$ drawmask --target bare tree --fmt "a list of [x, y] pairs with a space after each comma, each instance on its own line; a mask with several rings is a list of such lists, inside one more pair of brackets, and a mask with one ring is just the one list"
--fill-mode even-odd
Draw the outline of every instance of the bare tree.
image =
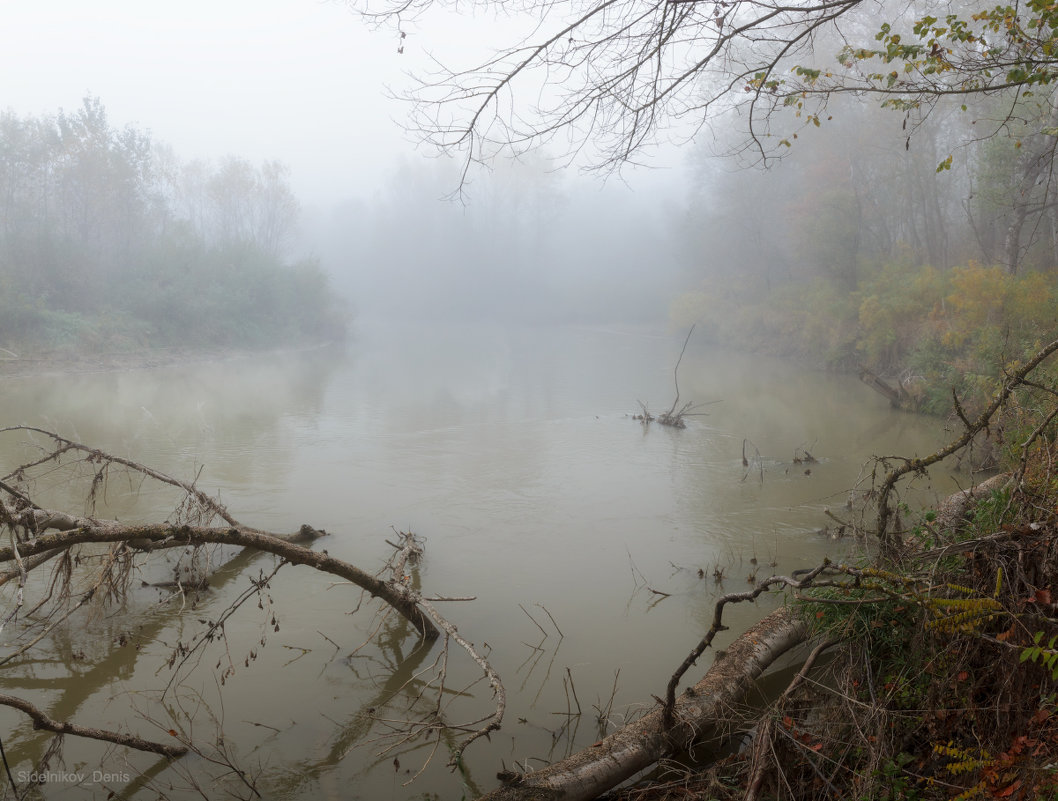
[[[1048, 84], [1055, 74], [1053, 9], [1016, 11], [972, 6], [961, 13], [935, 3], [896, 6], [862, 0], [648, 0], [594, 0], [590, 3], [524, 0], [501, 6], [507, 15], [522, 15], [536, 24], [530, 35], [467, 67], [437, 62], [407, 95], [415, 103], [411, 128], [440, 150], [462, 152], [468, 165], [503, 151], [516, 154], [557, 139], [572, 159], [585, 157], [591, 167], [610, 171], [632, 161], [663, 136], [692, 137], [721, 113], [737, 109], [747, 136], [746, 143], [760, 159], [788, 148], [798, 127], [824, 124], [828, 99], [835, 95], [874, 96], [885, 106], [902, 111], [913, 129], [940, 98], [995, 94], [1015, 98], [1027, 88]], [[404, 46], [405, 22], [436, 7], [455, 6], [443, 0], [363, 0], [349, 3], [374, 24], [394, 24]], [[793, 116], [776, 125], [778, 110], [789, 110]], [[481, 1], [477, 7], [488, 9], [501, 4]]]

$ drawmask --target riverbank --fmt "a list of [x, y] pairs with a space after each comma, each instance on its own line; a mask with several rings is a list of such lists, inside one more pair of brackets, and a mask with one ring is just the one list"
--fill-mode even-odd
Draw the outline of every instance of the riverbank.
[[972, 264], [941, 271], [926, 265], [895, 261], [872, 265], [861, 272], [854, 289], [842, 288], [823, 278], [803, 278], [765, 285], [749, 277], [708, 279], [675, 300], [670, 311], [673, 324], [684, 329], [697, 322], [697, 336], [720, 345], [799, 360], [818, 368], [854, 373], [866, 368], [906, 393], [908, 408], [942, 416], [952, 412], [952, 391], [956, 392], [968, 412], [988, 399], [1006, 369], [1037, 350], [1055, 331], [1054, 307], [1058, 301], [1058, 274], [1033, 272], [1011, 277], [1000, 268]]
[[203, 364], [233, 361], [269, 354], [307, 353], [333, 347], [343, 347], [345, 342], [335, 340], [288, 346], [255, 349], [241, 348], [155, 348], [116, 352], [78, 353], [70, 351], [41, 352], [23, 356], [7, 351], [0, 352], [0, 378], [42, 375], [73, 374], [149, 369], [189, 363]]
[[674, 799], [857, 798], [866, 801], [996, 798], [1039, 799], [1058, 797], [1058, 478], [1058, 429], [1054, 393], [1024, 374], [1007, 379], [1023, 391], [1009, 405], [1032, 412], [1017, 452], [1006, 462], [1009, 470], [970, 491], [955, 494], [935, 509], [917, 515], [901, 505], [894, 529], [880, 522], [889, 557], [830, 567], [826, 578], [787, 594], [788, 609], [812, 629], [813, 643], [831, 653], [828, 665], [815, 671], [803, 667], [761, 715], [732, 714], [728, 735], [740, 746], [734, 753], [701, 769], [672, 763], [650, 781], [608, 796], [612, 801], [668, 801]]
[[[651, 782], [607, 796], [611, 801], [736, 800], [771, 798], [853, 798], [870, 801], [994, 798], [1053, 799], [1058, 791], [1058, 619], [1058, 527], [1053, 480], [1047, 490], [1035, 475], [1021, 489], [1008, 487], [988, 493], [947, 533], [900, 568], [854, 570], [828, 587], [805, 593], [793, 606], [815, 630], [816, 643], [831, 643], [830, 663], [808, 674], [798, 673], [772, 707], [743, 733], [738, 751], [701, 770], [671, 764]], [[1046, 457], [1058, 456], [1052, 445]]]

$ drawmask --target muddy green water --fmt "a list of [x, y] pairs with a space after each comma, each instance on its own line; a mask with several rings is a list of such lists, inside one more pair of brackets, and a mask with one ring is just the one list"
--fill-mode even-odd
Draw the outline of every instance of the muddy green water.
[[[284, 567], [270, 585], [271, 607], [248, 602], [226, 623], [226, 638], [186, 665], [163, 699], [174, 646], [193, 639], [275, 562], [261, 556], [223, 574], [203, 597], [162, 603], [159, 589], [135, 587], [126, 608], [93, 609], [61, 626], [32, 653], [3, 666], [3, 691], [31, 698], [55, 717], [166, 739], [170, 727], [193, 736], [204, 752], [170, 765], [145, 755], [68, 739], [62, 763], [51, 760], [47, 798], [148, 797], [243, 797], [249, 791], [213, 760], [233, 760], [267, 798], [402, 799], [471, 797], [494, 786], [497, 769], [540, 765], [593, 742], [645, 706], [706, 629], [718, 593], [748, 589], [750, 577], [811, 566], [825, 555], [840, 558], [855, 544], [823, 533], [826, 507], [840, 513], [873, 455], [929, 453], [947, 436], [940, 422], [899, 413], [853, 377], [815, 373], [777, 361], [725, 355], [692, 344], [679, 370], [681, 398], [711, 403], [681, 431], [631, 420], [640, 399], [659, 412], [673, 401], [672, 370], [683, 336], [600, 328], [362, 326], [346, 349], [132, 371], [11, 379], [0, 385], [2, 422], [38, 425], [181, 477], [220, 497], [240, 522], [288, 532], [307, 522], [331, 533], [314, 546], [374, 571], [388, 555], [391, 526], [426, 538], [426, 558], [415, 578], [429, 594], [476, 598], [442, 605], [461, 633], [487, 653], [509, 693], [503, 730], [469, 749], [462, 772], [445, 768], [454, 736], [402, 742], [402, 723], [429, 714], [433, 703], [411, 704], [433, 677], [441, 648], [420, 648], [404, 626], [380, 619], [349, 587], [305, 568]], [[454, 647], [448, 656], [444, 701], [451, 722], [474, 721], [491, 711], [491, 693], [471, 661]], [[107, 481], [104, 511], [127, 520], [166, 517], [175, 497], [116, 472]], [[47, 742], [19, 713], [0, 709], [0, 735], [17, 780], [39, 771]], [[0, 438], [1, 474], [39, 443], [23, 433]], [[83, 509], [66, 479], [40, 482], [42, 498]], [[731, 611], [733, 629], [760, 616], [773, 600]], [[24, 618], [0, 633], [0, 657], [24, 631]], [[948, 494], [953, 478], [939, 474], [921, 497]], [[145, 570], [148, 578], [164, 577], [174, 564], [174, 554]], [[807, 449], [820, 461], [797, 465], [799, 449]], [[31, 586], [28, 608], [46, 588]], [[693, 679], [712, 661], [706, 653]]]

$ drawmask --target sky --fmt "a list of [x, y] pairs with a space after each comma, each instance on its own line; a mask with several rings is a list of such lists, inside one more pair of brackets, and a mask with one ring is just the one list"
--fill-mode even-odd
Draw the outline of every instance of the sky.
[[398, 159], [419, 157], [399, 123], [406, 113], [402, 103], [386, 97], [387, 85], [398, 91], [409, 84], [405, 70], [421, 64], [427, 47], [458, 44], [458, 28], [444, 39], [413, 29], [401, 55], [393, 30], [372, 31], [342, 3], [311, 0], [183, 0], [177, 3], [110, 0], [86, 3], [81, 0], [2, 0], [0, 24], [0, 106], [25, 116], [76, 108], [87, 94], [100, 97], [115, 127], [131, 124], [170, 144], [182, 159], [236, 154], [255, 162], [276, 157], [290, 165], [296, 192], [313, 202], [323, 202], [362, 192], [365, 186], [378, 182]]
[[[412, 85], [407, 73], [425, 68], [430, 57], [463, 62], [517, 37], [514, 23], [452, 15], [402, 23], [408, 34], [402, 54], [394, 29], [371, 30], [345, 3], [314, 0], [181, 0], [178, 4], [124, 0], [0, 0], [0, 106], [26, 116], [77, 108], [86, 94], [98, 97], [107, 109], [112, 126], [150, 130], [154, 138], [170, 144], [180, 159], [219, 158], [232, 153], [257, 163], [274, 157], [290, 165], [294, 190], [309, 205], [326, 205], [351, 196], [369, 197], [402, 160], [425, 159], [435, 154], [419, 149], [400, 124], [409, 117], [406, 105], [388, 95], [387, 88], [398, 94]], [[623, 177], [654, 184], [660, 177], [639, 169]]]

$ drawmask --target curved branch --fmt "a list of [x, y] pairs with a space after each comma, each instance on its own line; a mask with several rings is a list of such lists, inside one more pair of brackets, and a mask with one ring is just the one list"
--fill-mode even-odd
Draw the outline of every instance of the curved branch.
[[723, 609], [729, 603], [753, 600], [772, 586], [778, 584], [798, 589], [807, 588], [817, 576], [829, 567], [831, 563], [825, 558], [822, 563], [810, 571], [801, 580], [783, 576], [772, 576], [759, 582], [755, 588], [746, 592], [726, 594], [719, 599], [714, 608], [714, 614], [710, 629], [672, 675], [667, 686], [664, 710], [664, 718], [667, 725], [674, 724], [675, 706], [675, 690], [681, 678], [711, 644], [717, 633], [728, 629], [722, 624]]
[[[127, 542], [132, 547], [148, 550], [159, 548], [212, 543], [245, 547], [274, 554], [293, 564], [304, 565], [345, 579], [389, 604], [407, 619], [424, 638], [432, 640], [438, 636], [438, 630], [416, 604], [416, 597], [401, 584], [383, 581], [350, 563], [287, 541], [269, 533], [243, 526], [223, 527], [197, 527], [166, 524], [121, 524], [109, 521], [97, 521], [65, 515], [54, 515], [63, 525], [75, 520], [79, 525], [68, 530], [42, 534], [20, 546], [19, 552], [26, 557], [82, 543]], [[0, 563], [14, 559], [13, 548], [0, 546]]]
[[496, 700], [495, 710], [485, 721], [485, 725], [470, 734], [455, 750], [448, 762], [449, 766], [456, 767], [460, 762], [467, 747], [477, 739], [488, 736], [492, 731], [498, 730], [501, 726], [506, 706], [506, 693], [499, 676], [487, 660], [476, 651], [473, 645], [460, 635], [455, 627], [446, 619], [427, 601], [420, 596], [417, 603], [429, 613], [440, 627], [468, 653], [484, 672], [492, 688]]
[[909, 473], [922, 473], [925, 469], [962, 449], [980, 432], [989, 426], [994, 415], [1016, 389], [1023, 384], [1027, 376], [1058, 349], [1058, 339], [1046, 346], [1017, 370], [1009, 375], [991, 402], [970, 425], [965, 427], [963, 434], [944, 448], [925, 458], [904, 459], [904, 464], [888, 473], [883, 481], [879, 493], [876, 529], [884, 556], [894, 556], [897, 544], [888, 528], [893, 512], [889, 500], [898, 480]]
[[[238, 521], [228, 513], [224, 506], [191, 484], [136, 462], [106, 453], [61, 436], [53, 432], [33, 426], [20, 425], [0, 428], [0, 434], [21, 431], [38, 433], [53, 439], [60, 447], [59, 451], [46, 457], [46, 460], [70, 450], [80, 451], [92, 457], [101, 458], [108, 462], [119, 464], [161, 482], [181, 489], [193, 497], [205, 508], [218, 515], [230, 525], [239, 525]], [[25, 497], [4, 485], [0, 486], [19, 497]]]
[[54, 720], [34, 705], [23, 699], [0, 693], [0, 705], [7, 706], [20, 710], [33, 720], [34, 729], [48, 731], [58, 734], [67, 734], [109, 742], [142, 751], [159, 754], [171, 758], [179, 757], [187, 753], [188, 749], [184, 746], [167, 745], [135, 736], [111, 731], [87, 727], [65, 721]]

